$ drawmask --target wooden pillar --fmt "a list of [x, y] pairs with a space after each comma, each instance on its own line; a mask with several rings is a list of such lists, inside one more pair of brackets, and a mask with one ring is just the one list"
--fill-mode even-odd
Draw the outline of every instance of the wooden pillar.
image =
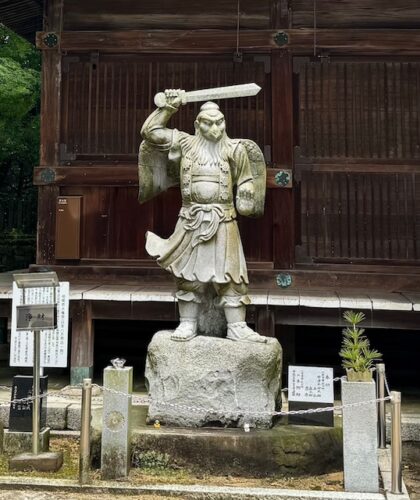
[[275, 337], [275, 317], [274, 310], [267, 306], [257, 306], [255, 313], [255, 328], [258, 333], [265, 336], [270, 337]]
[[[272, 53], [272, 154], [274, 163], [281, 165], [281, 168], [293, 169], [293, 85], [292, 56], [288, 50], [279, 50]], [[293, 189], [288, 188], [274, 189], [273, 204], [273, 228], [274, 260], [275, 268], [288, 269], [294, 267], [295, 233], [294, 229], [295, 219], [294, 196]]]
[[282, 347], [283, 353], [283, 373], [287, 373], [288, 368], [289, 364], [294, 364], [296, 361], [296, 354], [295, 331], [295, 326], [289, 325], [277, 325], [276, 332], [276, 336], [280, 343]]
[[[43, 50], [42, 55], [41, 112], [40, 135], [40, 166], [55, 166], [59, 164], [61, 89], [61, 61], [60, 42], [57, 46], [49, 50]], [[38, 216], [37, 239], [37, 264], [53, 264], [55, 260], [55, 214], [56, 200], [59, 193], [59, 187], [55, 186], [38, 186]], [[62, 30], [62, 18], [63, 0], [49, 0], [45, 3], [44, 16], [44, 30], [56, 33], [59, 37]]]
[[71, 319], [71, 385], [75, 385], [81, 383], [84, 378], [91, 378], [93, 374], [94, 350], [94, 326], [92, 316], [92, 306], [91, 301], [83, 301], [72, 302], [70, 311]]

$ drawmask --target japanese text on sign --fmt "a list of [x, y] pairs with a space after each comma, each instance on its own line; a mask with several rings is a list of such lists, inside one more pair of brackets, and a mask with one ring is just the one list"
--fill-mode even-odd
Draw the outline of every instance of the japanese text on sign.
[[333, 403], [334, 399], [333, 374], [333, 368], [298, 366], [290, 365], [288, 372], [288, 395], [289, 401], [328, 403]]
[[[12, 319], [11, 328], [10, 366], [22, 366], [31, 367], [33, 364], [33, 331], [16, 331], [17, 316], [16, 311], [16, 306], [24, 303], [29, 305], [38, 304], [52, 304], [54, 300], [54, 292], [52, 287], [34, 288], [23, 289], [18, 287], [13, 283]], [[69, 307], [69, 282], [61, 282], [56, 290], [57, 312], [57, 328], [53, 330], [41, 330], [41, 366], [46, 367], [67, 367]], [[25, 294], [25, 301], [23, 301], [23, 291]]]

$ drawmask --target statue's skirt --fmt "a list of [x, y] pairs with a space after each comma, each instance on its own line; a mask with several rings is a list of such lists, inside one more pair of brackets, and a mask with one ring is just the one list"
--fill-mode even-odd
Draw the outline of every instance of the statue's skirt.
[[163, 239], [151, 232], [146, 233], [146, 250], [151, 256], [156, 258], [160, 266], [170, 272], [176, 277], [192, 281], [222, 283], [249, 283], [248, 278], [246, 264], [239, 232], [236, 220], [223, 221], [219, 223], [210, 239], [204, 241], [202, 236], [208, 232], [208, 223], [204, 222], [196, 229], [187, 230], [188, 225], [184, 219], [179, 217], [174, 233], [167, 239]]

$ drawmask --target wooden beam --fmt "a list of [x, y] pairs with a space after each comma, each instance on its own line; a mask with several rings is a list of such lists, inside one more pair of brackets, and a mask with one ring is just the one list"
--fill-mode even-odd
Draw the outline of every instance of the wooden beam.
[[[236, 32], [232, 30], [138, 30], [116, 31], [68, 31], [60, 32], [56, 30], [59, 35], [59, 44], [62, 50], [71, 51], [89, 51], [98, 50], [108, 52], [135, 52], [150, 53], [167, 52], [200, 53], [231, 52], [236, 49]], [[420, 29], [316, 29], [316, 50], [333, 54], [398, 55], [420, 55]], [[314, 30], [307, 28], [297, 29], [243, 30], [240, 35], [241, 50], [254, 52], [287, 49], [294, 54], [313, 54]], [[36, 42], [37, 47], [46, 51], [55, 49], [45, 44], [45, 37], [48, 32], [37, 32]], [[276, 36], [280, 32], [285, 35], [279, 46], [276, 42]]]
[[[41, 116], [40, 133], [40, 165], [58, 164], [59, 160], [61, 80], [61, 54], [57, 47], [53, 50], [43, 53], [42, 70]], [[41, 186], [38, 191], [38, 214], [37, 237], [37, 264], [50, 264], [54, 262], [55, 244], [55, 205], [59, 191], [57, 186]], [[52, 31], [59, 31], [62, 27], [62, 16], [63, 0], [49, 0], [45, 6], [45, 26]]]
[[[272, 148], [273, 160], [277, 163], [286, 165], [288, 169], [293, 169], [293, 88], [292, 57], [288, 51], [272, 53], [272, 70]], [[294, 264], [295, 235], [294, 228], [294, 195], [293, 190], [282, 189], [273, 193], [273, 225], [274, 263], [277, 268], [291, 268]]]
[[[54, 166], [42, 166], [34, 168], [34, 184], [40, 186], [89, 186], [93, 185], [98, 186], [138, 186], [138, 169], [137, 165], [89, 165], [85, 166], [72, 166], [68, 167]], [[277, 189], [283, 187], [276, 183], [276, 175], [283, 167], [279, 165], [274, 168], [267, 168], [267, 187], [271, 189]]]
[[85, 377], [92, 377], [94, 357], [94, 326], [92, 312], [92, 303], [89, 301], [72, 301], [70, 309], [71, 325], [71, 385], [79, 384]]

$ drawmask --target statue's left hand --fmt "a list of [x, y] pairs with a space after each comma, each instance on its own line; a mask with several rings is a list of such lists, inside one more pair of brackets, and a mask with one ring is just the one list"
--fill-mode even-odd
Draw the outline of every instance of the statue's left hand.
[[255, 192], [253, 183], [252, 181], [248, 181], [239, 186], [237, 193], [237, 208], [239, 212], [243, 215], [249, 215], [253, 212], [254, 208], [254, 196]]

